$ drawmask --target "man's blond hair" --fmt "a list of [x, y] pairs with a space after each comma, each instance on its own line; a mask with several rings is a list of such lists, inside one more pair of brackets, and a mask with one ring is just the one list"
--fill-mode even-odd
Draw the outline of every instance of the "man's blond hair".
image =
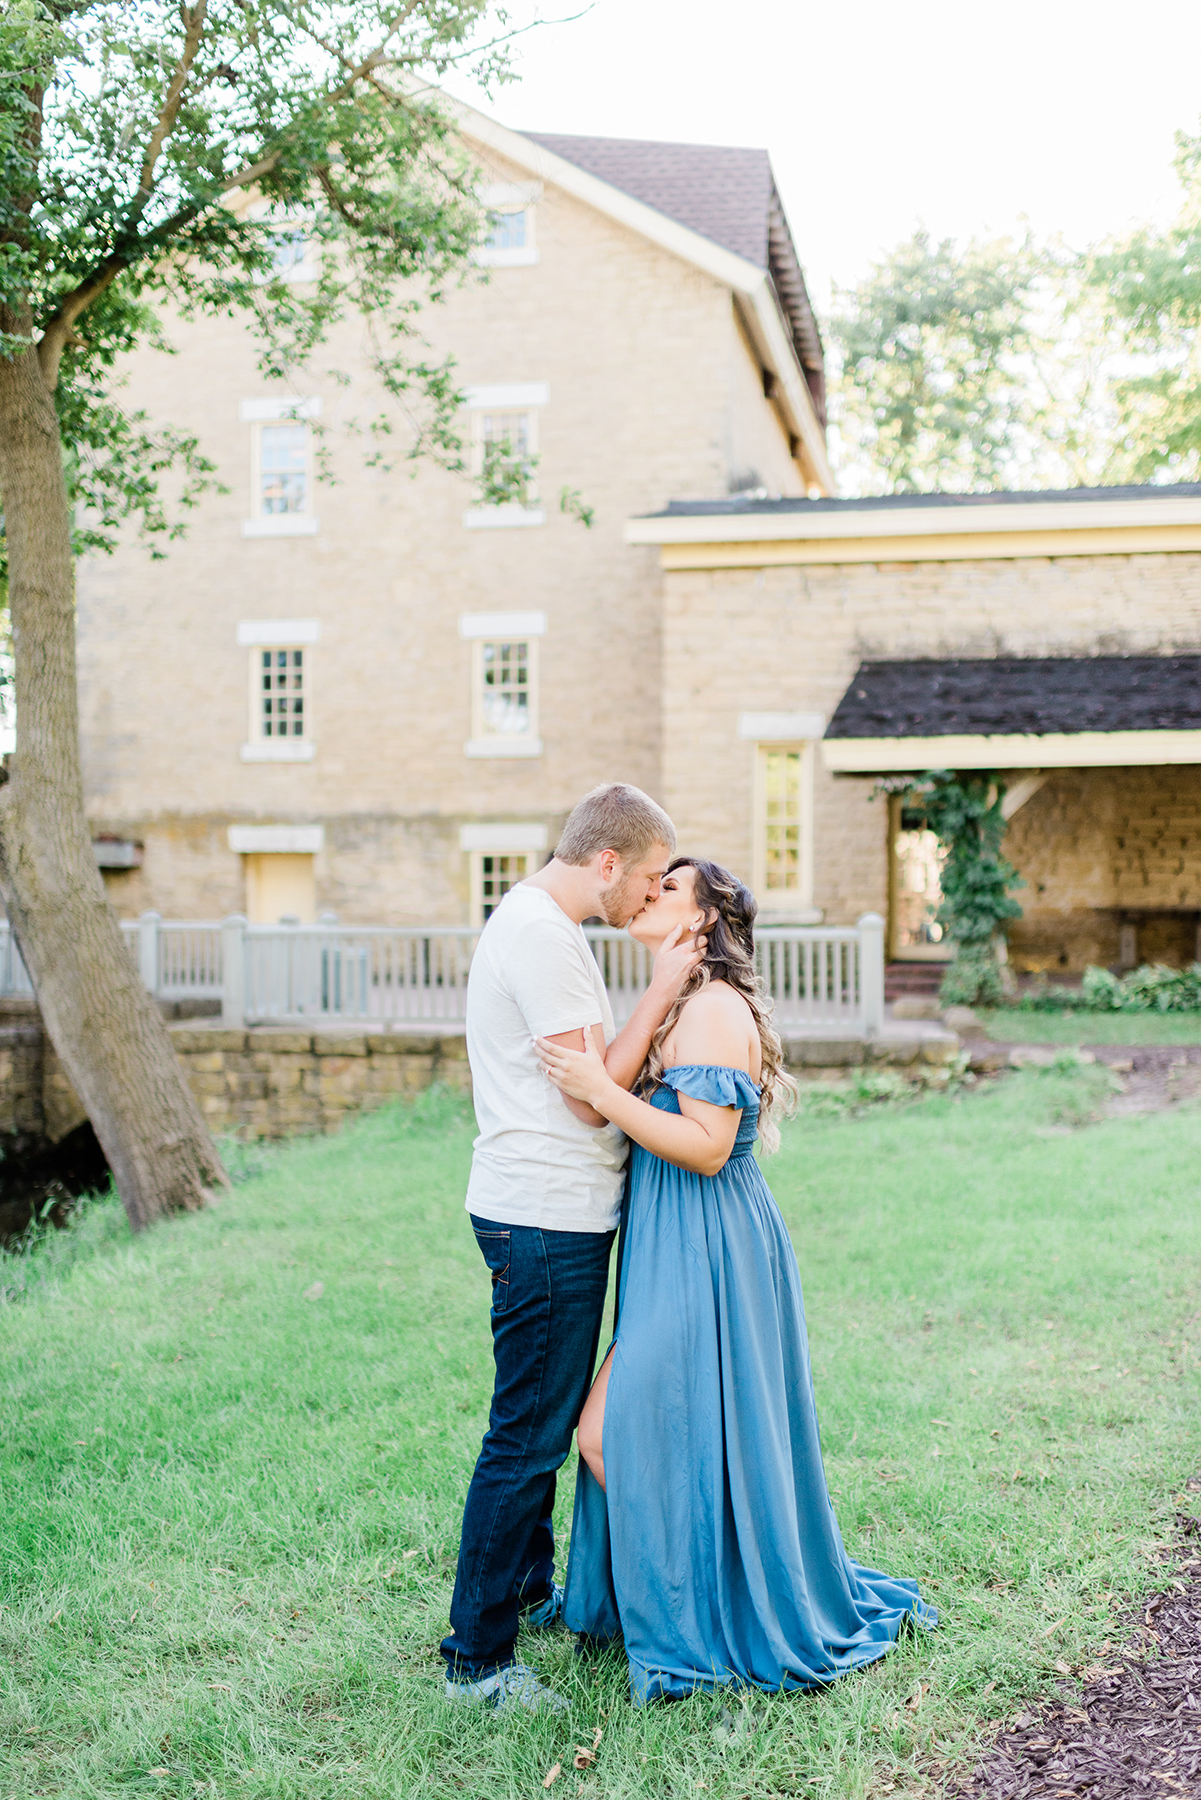
[[675, 852], [675, 830], [669, 815], [643, 791], [629, 784], [615, 783], [598, 786], [582, 798], [570, 813], [554, 854], [562, 862], [581, 867], [604, 849], [614, 850], [627, 868], [645, 858], [655, 845], [663, 845], [670, 855]]

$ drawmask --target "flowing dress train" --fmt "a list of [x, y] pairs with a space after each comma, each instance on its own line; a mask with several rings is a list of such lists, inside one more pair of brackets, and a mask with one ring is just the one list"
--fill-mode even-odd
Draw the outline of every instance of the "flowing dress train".
[[743, 1111], [731, 1157], [714, 1177], [699, 1176], [633, 1146], [623, 1226], [617, 1325], [602, 1434], [607, 1494], [580, 1461], [564, 1614], [568, 1627], [596, 1640], [624, 1637], [634, 1699], [639, 1703], [736, 1682], [772, 1690], [818, 1687], [885, 1654], [908, 1620], [933, 1626], [937, 1615], [920, 1597], [916, 1583], [864, 1568], [847, 1557], [827, 1489], [821, 1455], [799, 1273], [793, 1245], [754, 1155], [760, 1091], [744, 1072], [716, 1065], [685, 1065], [665, 1071], [650, 1104], [678, 1114], [678, 1093]]

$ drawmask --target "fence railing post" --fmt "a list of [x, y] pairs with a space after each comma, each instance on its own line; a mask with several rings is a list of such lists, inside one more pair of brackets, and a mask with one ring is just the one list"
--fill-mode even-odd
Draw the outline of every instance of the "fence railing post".
[[246, 1000], [245, 991], [245, 931], [248, 921], [244, 915], [236, 914], [223, 919], [221, 926], [222, 964], [222, 1024], [230, 1028], [241, 1028], [245, 1023]]
[[882, 1028], [884, 1019], [884, 944], [885, 920], [877, 913], [866, 913], [858, 919], [860, 966], [860, 998], [862, 1030], [868, 1035], [877, 1035]]
[[139, 972], [146, 987], [153, 994], [157, 992], [159, 977], [159, 929], [162, 923], [162, 915], [155, 910], [148, 910], [138, 917], [138, 952]]

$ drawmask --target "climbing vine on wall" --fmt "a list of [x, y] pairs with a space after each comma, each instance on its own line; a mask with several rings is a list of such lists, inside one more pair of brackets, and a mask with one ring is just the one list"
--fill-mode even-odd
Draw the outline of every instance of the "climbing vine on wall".
[[942, 902], [935, 916], [957, 948], [957, 959], [949, 966], [941, 990], [944, 1001], [967, 1004], [999, 1002], [1004, 992], [996, 948], [1009, 920], [1021, 916], [1021, 907], [1010, 895], [1010, 891], [1025, 884], [1015, 868], [1000, 852], [1007, 824], [1002, 812], [1004, 786], [993, 772], [931, 771], [904, 784], [911, 808], [922, 811], [928, 829], [935, 833], [946, 854], [941, 873]]

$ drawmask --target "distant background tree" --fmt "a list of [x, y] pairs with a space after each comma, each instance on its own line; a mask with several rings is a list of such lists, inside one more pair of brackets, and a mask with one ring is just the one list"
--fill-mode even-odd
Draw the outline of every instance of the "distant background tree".
[[1043, 271], [1043, 260], [1028, 242], [971, 243], [962, 251], [949, 239], [935, 244], [921, 230], [879, 264], [854, 289], [837, 290], [830, 328], [840, 363], [836, 415], [845, 450], [871, 465], [879, 491], [963, 490], [1004, 485], [1014, 460], [1013, 437], [1031, 428], [1031, 407], [1015, 363], [1031, 349], [1032, 289]]
[[826, 327], [834, 362], [831, 408], [834, 453], [844, 490], [874, 493], [1065, 487], [1121, 479], [1118, 416], [1111, 385], [1124, 345], [1095, 289], [1085, 280], [1082, 260], [1059, 245], [1037, 246], [1032, 239], [934, 243], [920, 231], [879, 263], [853, 288], [835, 290], [833, 314]]
[[1085, 273], [1094, 293], [1100, 295], [1109, 329], [1119, 337], [1128, 362], [1139, 365], [1114, 380], [1118, 422], [1115, 462], [1131, 480], [1197, 480], [1201, 475], [1201, 138], [1179, 133], [1175, 165], [1184, 193], [1179, 217], [1167, 231], [1142, 230], [1091, 253], [1085, 260]]
[[[465, 63], [486, 80], [503, 74], [503, 49], [486, 37], [488, 0], [9, 0], [0, 19], [0, 469], [15, 668], [17, 742], [0, 795], [0, 886], [50, 1034], [94, 1126], [134, 1225], [199, 1204], [224, 1175], [155, 1008], [128, 956], [93, 857], [84, 809], [76, 707], [73, 552], [107, 548], [127, 521], [157, 544], [180, 528], [159, 499], [158, 477], [176, 469], [185, 508], [215, 475], [194, 438], [122, 411], [116, 396], [119, 360], [139, 342], [166, 346], [163, 319], [241, 311], [258, 338], [260, 375], [292, 387], [338, 321], [355, 311], [366, 321], [376, 388], [359, 423], [379, 440], [457, 460], [453, 369], [427, 358], [415, 316], [465, 261], [481, 227], [470, 171], [427, 81]], [[287, 281], [281, 268], [281, 238], [303, 236], [320, 271], [312, 284]]]

